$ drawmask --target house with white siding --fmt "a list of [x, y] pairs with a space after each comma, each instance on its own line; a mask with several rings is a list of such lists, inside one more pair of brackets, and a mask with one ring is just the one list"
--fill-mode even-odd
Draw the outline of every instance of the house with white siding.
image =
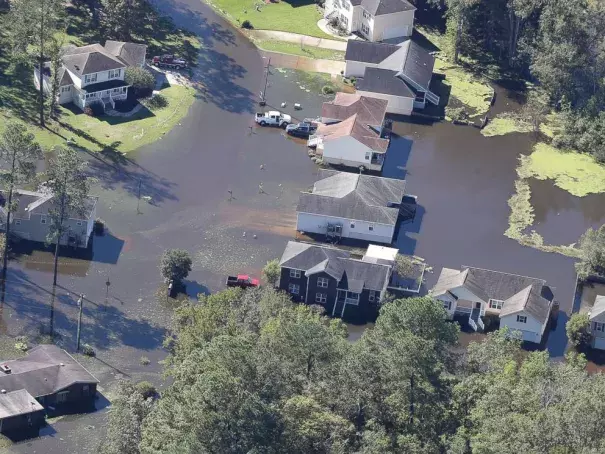
[[356, 88], [359, 95], [381, 99], [387, 101], [387, 112], [393, 114], [410, 115], [413, 109], [425, 109], [427, 101], [435, 105], [439, 104], [440, 98], [430, 90], [435, 60], [431, 54], [418, 44], [410, 39], [400, 44], [374, 43], [355, 40], [348, 40], [345, 56], [346, 64], [344, 72], [345, 77], [353, 77], [357, 78]]
[[349, 34], [358, 33], [369, 41], [380, 41], [411, 36], [413, 31], [414, 16], [416, 8], [406, 0], [325, 0], [324, 18], [329, 22], [334, 21], [338, 27], [344, 30]]
[[589, 313], [590, 325], [590, 330], [592, 337], [592, 348], [601, 349], [605, 350], [605, 296], [599, 295], [595, 298], [595, 302]]
[[[59, 85], [58, 100], [59, 104], [73, 103], [82, 109], [94, 103], [99, 103], [105, 108], [115, 108], [115, 101], [127, 99], [129, 85], [125, 81], [125, 69], [130, 66], [142, 67], [145, 63], [146, 45], [113, 41], [107, 41], [104, 47], [99, 44], [95, 44], [79, 47], [68, 47], [62, 58], [62, 65], [58, 73]], [[51, 82], [50, 63], [46, 62], [43, 67], [43, 81], [44, 89], [48, 94], [51, 90]], [[39, 70], [34, 68], [34, 84], [39, 88]]]
[[392, 242], [398, 222], [415, 214], [415, 209], [411, 209], [404, 203], [405, 181], [381, 177], [323, 170], [311, 191], [301, 193], [297, 209], [297, 231], [325, 235], [331, 239], [347, 238], [388, 244]]
[[322, 121], [319, 125], [316, 132], [309, 138], [308, 145], [316, 148], [325, 163], [379, 171], [382, 169], [387, 149], [390, 141], [382, 135], [387, 102], [379, 99], [365, 97], [353, 94], [337, 93], [334, 101], [324, 104], [322, 108]]
[[442, 302], [450, 318], [456, 315], [468, 318], [469, 325], [476, 330], [484, 330], [484, 317], [489, 316], [497, 317], [501, 328], [507, 326], [511, 331], [519, 332], [522, 340], [540, 344], [549, 321], [554, 298], [551, 288], [547, 286], [545, 281], [540, 279], [471, 267], [462, 267], [461, 270], [443, 268], [437, 283], [429, 294]]

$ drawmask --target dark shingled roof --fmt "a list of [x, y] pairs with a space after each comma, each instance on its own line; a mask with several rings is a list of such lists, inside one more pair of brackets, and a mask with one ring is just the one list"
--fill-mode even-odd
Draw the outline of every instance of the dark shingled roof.
[[516, 294], [505, 300], [500, 313], [500, 317], [517, 313], [522, 311], [529, 314], [538, 321], [543, 324], [547, 321], [550, 313], [550, 302], [542, 296], [542, 284], [534, 284], [528, 286]]
[[[393, 13], [415, 10], [417, 9], [412, 4], [405, 0], [351, 0], [350, 3], [354, 6], [362, 6], [370, 13], [375, 16]], [[342, 0], [341, 2], [347, 0]]]
[[355, 61], [376, 64], [378, 64], [397, 51], [402, 48], [398, 45], [374, 42], [370, 42], [359, 40], [348, 40], [345, 55], [345, 60], [350, 61]]
[[142, 44], [135, 44], [135, 43], [107, 40], [105, 44], [105, 48], [109, 54], [117, 57], [127, 65], [130, 66], [143, 66], [145, 62], [147, 46]]
[[495, 271], [470, 267], [462, 267], [463, 271], [468, 269], [467, 280], [472, 280], [472, 282], [483, 290], [488, 298], [504, 301], [516, 294], [527, 287], [536, 284], [541, 288], [546, 284], [544, 280], [535, 278], [511, 274]]
[[[315, 184], [311, 193], [301, 193], [297, 208], [298, 212], [331, 216], [340, 218], [372, 222], [389, 225], [395, 225], [400, 212], [399, 208], [405, 192], [405, 180], [401, 180], [342, 172], [330, 171], [321, 171], [319, 180]], [[397, 204], [393, 207], [389, 204]]]
[[373, 68], [366, 68], [365, 73], [363, 78], [358, 80], [357, 85], [357, 90], [361, 91], [385, 94], [402, 97], [415, 98], [415, 93], [404, 80], [397, 76], [398, 72], [385, 69]]
[[428, 91], [433, 72], [435, 59], [428, 51], [418, 44], [410, 40], [403, 45], [408, 47], [407, 54], [402, 71], [404, 75], [424, 89]]
[[386, 100], [346, 93], [337, 92], [334, 101], [323, 103], [321, 115], [323, 118], [342, 121], [354, 115], [357, 115], [357, 120], [364, 124], [377, 127], [381, 127], [383, 123], [388, 103]]
[[99, 44], [94, 44], [81, 47], [68, 49], [62, 59], [63, 65], [76, 75], [81, 76], [88, 74], [115, 69], [124, 68], [126, 65], [117, 58], [111, 55]]
[[285, 268], [303, 270], [307, 276], [320, 272], [325, 272], [339, 282], [339, 288], [345, 288], [350, 291], [359, 293], [364, 289], [380, 291], [385, 287], [389, 277], [390, 266], [365, 262], [350, 258], [349, 252], [333, 248], [304, 243], [289, 241], [280, 261], [280, 266]]
[[76, 383], [95, 384], [100, 382], [65, 351], [54, 345], [40, 345], [29, 351], [27, 356], [14, 360], [0, 362], [1, 364], [9, 366], [12, 372], [8, 374], [0, 371], [0, 388], [6, 390], [7, 392], [24, 389], [36, 398], [56, 393]]

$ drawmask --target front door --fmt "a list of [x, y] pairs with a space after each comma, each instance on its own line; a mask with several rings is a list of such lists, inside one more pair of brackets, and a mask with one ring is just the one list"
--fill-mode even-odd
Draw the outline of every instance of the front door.
[[482, 303], [478, 302], [475, 304], [475, 308], [477, 309], [481, 309], [481, 304]]

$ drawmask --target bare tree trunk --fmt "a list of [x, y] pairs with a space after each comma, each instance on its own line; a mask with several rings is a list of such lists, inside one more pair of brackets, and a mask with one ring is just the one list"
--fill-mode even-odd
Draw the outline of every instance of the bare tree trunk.
[[54, 255], [54, 265], [53, 286], [57, 286], [58, 261], [59, 250], [59, 246], [62, 234], [61, 230], [57, 236]]
[[464, 19], [463, 18], [463, 14], [462, 10], [459, 14], [456, 36], [455, 40], [454, 61], [457, 64], [459, 60], [460, 46], [463, 24]]
[[43, 76], [44, 54], [44, 49], [45, 17], [46, 12], [45, 9], [46, 1], [42, 0], [42, 9], [40, 25], [40, 39], [39, 46], [40, 44], [39, 55], [39, 106], [40, 124], [43, 128], [45, 126], [44, 113], [44, 97]]
[[[6, 282], [8, 262], [8, 258], [9, 238], [10, 232], [11, 214], [12, 216], [11, 207], [13, 194], [13, 190], [12, 185], [8, 193], [7, 210], [7, 214], [5, 234], [5, 242], [3, 254], [3, 264], [1, 276], [1, 292], [0, 301], [3, 305], [5, 301], [6, 286]], [[12, 168], [14, 169], [14, 163]]]

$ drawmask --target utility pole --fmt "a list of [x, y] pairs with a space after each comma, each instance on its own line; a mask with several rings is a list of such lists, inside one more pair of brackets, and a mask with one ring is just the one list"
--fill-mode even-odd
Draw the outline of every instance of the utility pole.
[[266, 93], [268, 82], [268, 78], [270, 69], [271, 61], [271, 57], [268, 57], [268, 62], [266, 67], [264, 88], [261, 94], [261, 99], [259, 103], [263, 107], [266, 103]]
[[105, 310], [107, 310], [108, 302], [108, 296], [109, 288], [111, 284], [109, 277], [109, 275], [108, 273], [107, 280], [105, 283], [106, 287], [105, 305]]
[[77, 328], [77, 350], [79, 353], [80, 349], [81, 326], [83, 307], [83, 303], [85, 295], [84, 294], [80, 294], [80, 298], [78, 299], [79, 311], [78, 321]]
[[140, 214], [140, 211], [139, 206], [140, 208], [141, 190], [142, 181], [140, 178], [138, 181], [138, 192], [137, 209], [137, 214]]

